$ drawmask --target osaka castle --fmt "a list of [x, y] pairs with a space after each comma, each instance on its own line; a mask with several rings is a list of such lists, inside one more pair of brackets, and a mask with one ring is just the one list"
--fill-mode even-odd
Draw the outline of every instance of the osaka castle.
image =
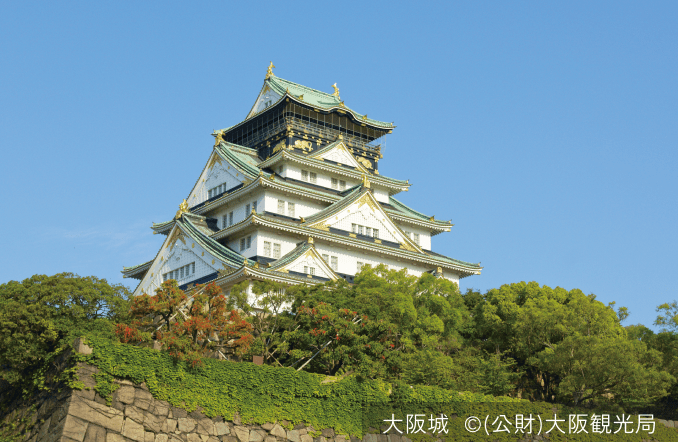
[[268, 280], [290, 284], [314, 284], [341, 279], [351, 282], [362, 266], [384, 264], [395, 270], [407, 269], [410, 274], [419, 276], [426, 272], [457, 283], [462, 278], [480, 273], [481, 266], [448, 257], [432, 251], [432, 238], [439, 233], [450, 231], [452, 224], [414, 210], [396, 199], [397, 194], [411, 190], [409, 181], [389, 177], [379, 172], [379, 163], [384, 157], [383, 140], [396, 126], [361, 114], [346, 106], [335, 83], [330, 94], [276, 77], [271, 63], [258, 96], [244, 120], [230, 127], [214, 132], [215, 144], [195, 182], [173, 219], [152, 225], [153, 232], [167, 236], [156, 256], [148, 262], [123, 269], [123, 276], [141, 280], [133, 294], [153, 294], [163, 281], [174, 279], [182, 289], [194, 284], [214, 282], [227, 293], [233, 285], [245, 280]]

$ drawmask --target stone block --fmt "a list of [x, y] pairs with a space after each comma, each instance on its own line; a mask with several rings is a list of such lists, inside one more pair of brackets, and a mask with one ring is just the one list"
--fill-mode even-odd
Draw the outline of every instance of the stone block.
[[141, 424], [144, 422], [144, 415], [142, 410], [133, 405], [128, 405], [127, 407], [126, 405], [124, 412], [125, 416]]
[[168, 442], [168, 435], [166, 434], [157, 434], [154, 442]]
[[286, 438], [286, 433], [284, 429], [282, 428], [280, 424], [275, 424], [273, 428], [270, 430], [270, 434], [276, 437], [285, 438]]
[[89, 423], [83, 442], [100, 442], [105, 440], [106, 436], [106, 431], [103, 427]]
[[151, 431], [155, 433], [161, 432], [163, 424], [167, 419], [163, 417], [152, 414], [148, 412], [144, 412], [144, 418], [143, 423], [144, 427], [147, 431]]
[[276, 442], [276, 438], [273, 436], [268, 435], [268, 436], [265, 437], [264, 442]]
[[227, 435], [225, 436], [221, 436], [221, 441], [224, 442], [238, 442], [238, 439], [234, 436]]
[[186, 417], [184, 418], [180, 418], [177, 420], [178, 424], [178, 427], [179, 431], [187, 433], [192, 432], [193, 430], [196, 426], [196, 422], [195, 420], [191, 418]]
[[121, 387], [116, 390], [113, 394], [113, 401], [118, 401], [124, 404], [132, 404], [134, 400], [135, 394], [135, 390], [133, 386], [126, 385], [122, 385]]
[[228, 426], [226, 422], [222, 421], [214, 424], [215, 430], [215, 435], [220, 436], [231, 434]]
[[269, 431], [273, 428], [275, 424], [271, 423], [264, 423], [266, 424], [262, 424], [261, 426], [264, 430]]
[[218, 438], [215, 436], [209, 436], [209, 439], [208, 437], [207, 442], [220, 442]]
[[249, 431], [247, 428], [240, 426], [236, 426], [235, 425], [234, 430], [235, 435], [240, 442], [249, 442]]
[[299, 430], [305, 428], [305, 424], [301, 423], [296, 424], [293, 428], [295, 430]]
[[155, 442], [155, 433], [148, 431], [145, 432], [145, 437], [144, 442]]
[[172, 414], [172, 418], [176, 419], [181, 418], [186, 418], [188, 415], [186, 411], [186, 410], [180, 408], [172, 407], [170, 409]]
[[197, 407], [196, 409], [188, 414], [188, 417], [190, 417], [196, 420], [196, 421], [200, 419], [205, 418], [202, 407]]
[[377, 436], [378, 435], [369, 433], [369, 434], [364, 435], [363, 440], [363, 442], [377, 442]]
[[79, 396], [85, 399], [94, 401], [95, 396], [95, 391], [90, 389], [91, 390], [84, 389], [82, 390], [73, 390], [73, 395]]
[[165, 433], [171, 433], [175, 431], [177, 427], [177, 423], [178, 423], [176, 419], [167, 419], [163, 421], [160, 432]]
[[388, 442], [402, 442], [401, 437], [399, 434], [390, 434], [387, 436]]
[[84, 420], [116, 432], [121, 432], [123, 425], [123, 414], [121, 411], [76, 396], [72, 398], [69, 409], [70, 414]]
[[126, 418], [124, 424], [122, 434], [125, 437], [133, 440], [137, 442], [145, 442], [145, 432], [142, 424], [136, 422], [130, 418]]
[[203, 442], [201, 438], [198, 434], [192, 433], [187, 435], [187, 442]]
[[338, 435], [334, 437], [335, 442], [346, 442], [346, 436], [344, 435]]
[[296, 430], [291, 430], [287, 431], [287, 439], [291, 441], [292, 442], [301, 442], [299, 432]]
[[307, 434], [305, 434], [300, 436], [300, 442], [313, 442], [313, 437]]
[[88, 424], [87, 421], [74, 416], [69, 414], [67, 415], [65, 420], [63, 432], [63, 436], [64, 436], [77, 441], [82, 442], [84, 439]]
[[196, 430], [198, 434], [215, 435], [215, 431], [214, 424], [210, 419], [204, 418], [197, 421], [197, 430]]
[[144, 410], [148, 410], [151, 405], [154, 401], [153, 396], [147, 391], [140, 389], [135, 389], [134, 405]]
[[327, 438], [331, 438], [335, 436], [335, 433], [333, 429], [331, 428], [326, 428], [321, 431], [323, 437]]
[[106, 442], [126, 442], [124, 437], [120, 434], [116, 433], [108, 432], [106, 436]]
[[250, 433], [249, 438], [249, 442], [263, 442], [265, 436], [266, 436], [264, 432], [260, 430], [251, 430]]
[[75, 352], [86, 355], [92, 354], [92, 348], [85, 344], [84, 339], [85, 338], [76, 338], [74, 342], [73, 343], [73, 347], [75, 351]]
[[154, 415], [163, 417], [167, 417], [168, 415], [169, 410], [170, 406], [168, 402], [160, 400], [154, 400], [153, 405], [153, 409], [151, 410]]

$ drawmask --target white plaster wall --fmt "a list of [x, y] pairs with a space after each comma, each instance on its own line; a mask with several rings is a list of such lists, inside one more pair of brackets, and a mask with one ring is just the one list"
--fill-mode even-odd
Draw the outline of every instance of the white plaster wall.
[[365, 204], [358, 210], [355, 204], [348, 209], [352, 211], [349, 213], [345, 210], [329, 219], [329, 223], [331, 227], [350, 232], [351, 232], [353, 223], [367, 227], [379, 229], [379, 239], [396, 242], [400, 242], [401, 234], [397, 232], [391, 227], [389, 222], [379, 213], [375, 213]]
[[330, 278], [330, 275], [326, 273], [322, 267], [317, 263], [315, 259], [305, 257], [293, 264], [292, 266], [288, 267], [288, 270], [295, 271], [295, 272], [304, 273], [304, 266], [311, 267], [315, 267], [315, 276]]
[[[273, 91], [269, 88], [263, 93], [259, 97], [254, 107], [254, 112], [255, 114], [260, 112], [279, 100], [281, 96]], [[266, 106], [266, 102], [270, 102], [269, 106]]]
[[291, 202], [295, 204], [295, 218], [308, 217], [323, 209], [327, 206], [322, 204], [307, 200], [291, 195], [286, 195], [281, 192], [273, 190], [266, 190], [265, 194], [265, 198], [263, 202], [266, 211], [274, 213], [278, 213], [278, 200], [282, 200], [286, 202], [284, 215], [289, 216], [288, 207], [287, 203]]
[[[422, 273], [436, 268], [436, 266], [425, 266], [412, 264], [392, 258], [385, 257], [380, 254], [360, 251], [337, 246], [325, 241], [315, 240], [315, 248], [321, 256], [325, 254], [338, 257], [338, 273], [353, 275], [357, 273], [357, 261], [374, 266], [382, 263], [387, 265], [390, 269], [399, 270], [403, 268], [407, 268], [409, 273], [416, 276], [421, 276]], [[257, 255], [264, 256], [264, 252], [263, 241], [270, 241], [272, 245], [271, 250], [272, 252], [274, 243], [281, 243], [281, 257], [292, 251], [302, 239], [297, 236], [286, 234], [278, 234], [274, 232], [263, 230], [257, 231]], [[444, 274], [449, 279], [458, 283], [458, 276], [451, 274]], [[303, 263], [298, 271], [295, 267], [295, 271], [303, 272]]]
[[[294, 179], [302, 181], [301, 170], [306, 170], [310, 172], [315, 172], [317, 175], [317, 180], [314, 184], [331, 189], [331, 178], [335, 178], [338, 180], [346, 181], [346, 189], [347, 189], [359, 183], [358, 182], [342, 175], [334, 174], [330, 172], [323, 170], [305, 166], [301, 166], [294, 164], [286, 164], [284, 168], [284, 175]], [[387, 195], [385, 202], [388, 202], [388, 197]], [[336, 190], [341, 190], [338, 187]]]
[[[249, 233], [236, 235], [228, 239], [231, 239], [227, 244], [231, 249], [238, 253], [239, 253], [248, 258], [254, 257], [257, 253], [257, 245], [259, 241], [261, 241], [257, 232], [251, 232]], [[251, 242], [250, 247], [244, 250], [240, 251], [240, 239], [248, 237], [246, 236], [251, 236]]]
[[179, 239], [172, 249], [167, 248], [160, 253], [155, 262], [134, 293], [135, 297], [145, 292], [151, 295], [155, 295], [155, 290], [163, 283], [162, 275], [191, 263], [195, 262], [195, 273], [178, 280], [179, 285], [183, 284], [215, 272], [220, 267], [220, 263], [212, 258], [199, 244], [194, 242], [189, 238], [185, 236], [186, 245]]
[[427, 250], [431, 250], [431, 240], [430, 231], [419, 227], [408, 224], [402, 223], [397, 223], [400, 228], [404, 231], [410, 232], [410, 239], [414, 240], [414, 233], [419, 233], [420, 237], [420, 247]]
[[[244, 196], [236, 200], [231, 201], [229, 204], [221, 206], [213, 211], [208, 212], [205, 216], [219, 219], [218, 220], [218, 225], [219, 229], [223, 229], [225, 227], [223, 224], [223, 216], [229, 214], [232, 210], [234, 213], [234, 218], [233, 225], [247, 218], [251, 214], [252, 204], [255, 200], [257, 203], [257, 212], [263, 212], [264, 200], [264, 191], [257, 191]], [[246, 213], [245, 209], [247, 204], [250, 204], [250, 211]]]
[[257, 233], [258, 238], [257, 245], [256, 254], [260, 256], [264, 256], [264, 242], [267, 241], [271, 242], [271, 254], [269, 257], [273, 258], [273, 244], [276, 243], [281, 244], [281, 257], [292, 251], [301, 240], [290, 235], [279, 235], [271, 231], [259, 230]]
[[385, 203], [389, 203], [389, 195], [386, 189], [378, 187], [375, 187], [372, 183], [372, 188], [373, 194], [374, 196], [377, 201]]

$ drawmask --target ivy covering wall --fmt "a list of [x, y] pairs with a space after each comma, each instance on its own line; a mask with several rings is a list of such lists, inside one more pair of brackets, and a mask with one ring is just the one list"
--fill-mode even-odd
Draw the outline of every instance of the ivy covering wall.
[[[361, 437], [370, 429], [380, 429], [391, 416], [404, 420], [400, 430], [405, 430], [405, 415], [410, 414], [423, 414], [427, 415], [426, 430], [430, 413], [444, 413], [449, 417], [448, 430], [455, 440], [487, 440], [485, 432], [470, 433], [463, 427], [467, 416], [490, 417], [490, 423], [501, 414], [512, 420], [519, 414], [552, 419], [554, 414], [566, 419], [570, 413], [594, 413], [586, 410], [573, 410], [560, 406], [505, 397], [496, 397], [479, 394], [454, 392], [436, 387], [416, 386], [412, 387], [402, 384], [390, 384], [376, 380], [361, 380], [355, 377], [338, 379], [297, 371], [293, 369], [207, 359], [202, 367], [193, 368], [184, 362], [178, 362], [164, 352], [114, 342], [100, 337], [88, 337], [88, 343], [94, 350], [92, 355], [78, 355], [79, 359], [99, 368], [96, 390], [110, 401], [117, 385], [112, 379], [120, 378], [146, 384], [154, 397], [191, 412], [199, 407], [208, 416], [221, 416], [230, 421], [238, 412], [243, 423], [266, 423], [286, 420], [292, 424], [305, 423], [317, 429], [332, 428], [337, 432]], [[551, 432], [550, 441], [579, 441], [604, 440], [625, 441], [647, 439], [647, 434], [574, 435]], [[676, 440], [678, 433], [658, 423], [652, 438], [658, 440]], [[492, 440], [519, 440], [520, 434], [502, 432], [489, 435]], [[413, 440], [423, 439], [420, 435], [408, 435]], [[561, 427], [567, 432], [567, 421]]]

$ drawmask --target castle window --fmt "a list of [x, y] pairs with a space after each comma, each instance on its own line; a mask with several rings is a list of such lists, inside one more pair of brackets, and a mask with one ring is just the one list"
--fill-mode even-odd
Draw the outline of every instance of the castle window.
[[227, 215], [223, 215], [222, 220], [222, 229], [227, 227], [227, 219], [228, 221]]
[[250, 212], [250, 204], [248, 204], [250, 203], [246, 204], [245, 209], [245, 218], [247, 217]]
[[331, 259], [331, 268], [335, 271], [339, 270], [338, 269], [338, 257], [334, 256], [332, 256]]
[[418, 245], [420, 245], [420, 234], [418, 233], [414, 233], [414, 242]]
[[332, 189], [338, 189], [338, 179], [334, 178], [332, 178], [331, 181], [331, 185]]
[[342, 180], [339, 180], [339, 189], [343, 191], [344, 190], [346, 189], [346, 181]]
[[283, 200], [278, 200], [278, 214], [283, 215], [285, 214], [285, 201]]
[[375, 228], [374, 230], [373, 228], [373, 238], [377, 238], [378, 240], [379, 236], [379, 230]]
[[241, 238], [240, 241], [240, 250], [241, 252], [245, 250], [246, 241], [245, 238]]
[[273, 246], [273, 258], [277, 259], [281, 257], [281, 245], [278, 243], [274, 243]]
[[366, 227], [366, 236], [372, 236], [372, 228], [368, 227]]
[[251, 236], [247, 236], [246, 241], [246, 247], [248, 250], [251, 246]]
[[264, 256], [269, 257], [271, 256], [271, 242], [267, 241], [264, 241]]
[[288, 216], [294, 218], [295, 216], [295, 203], [291, 202], [288, 202]]
[[229, 226], [234, 224], [234, 212], [232, 211], [230, 212], [229, 213]]
[[361, 270], [364, 264], [365, 263], [363, 263], [359, 261], [357, 263], [357, 272], [358, 274]]
[[308, 171], [305, 170], [301, 170], [301, 177], [302, 181], [308, 181], [308, 177], [309, 175]]
[[317, 181], [317, 174], [314, 172], [310, 172], [309, 177], [310, 175], [310, 183], [314, 183], [314, 185]]
[[282, 175], [283, 171], [283, 165], [280, 165], [278, 168], [278, 174], [281, 175]]
[[328, 254], [322, 254], [322, 257], [325, 262], [329, 263], [329, 259], [330, 259]]

